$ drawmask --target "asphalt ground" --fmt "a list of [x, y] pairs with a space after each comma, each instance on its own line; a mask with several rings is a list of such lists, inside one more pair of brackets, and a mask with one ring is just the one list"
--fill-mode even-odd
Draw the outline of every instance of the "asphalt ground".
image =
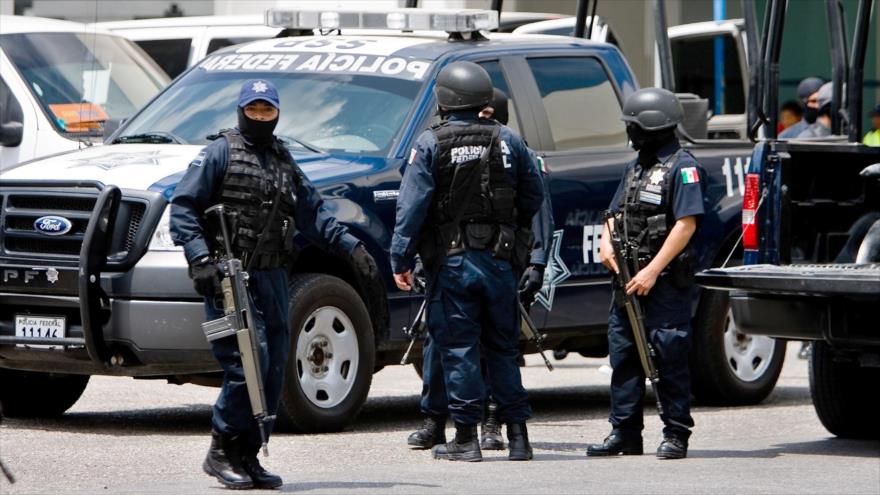
[[[429, 452], [408, 450], [405, 437], [420, 423], [417, 394], [421, 383], [411, 367], [389, 367], [375, 375], [370, 396], [357, 422], [343, 433], [314, 435], [277, 434], [270, 443], [270, 457], [262, 463], [285, 477], [282, 492], [316, 494], [404, 493], [445, 494], [676, 493], [755, 493], [880, 494], [880, 442], [836, 439], [826, 431], [817, 418], [810, 401], [806, 362], [795, 357], [800, 344], [790, 344], [785, 369], [773, 394], [760, 406], [735, 408], [694, 407], [695, 428], [688, 460], [660, 461], [652, 455], [609, 458], [585, 458], [586, 444], [602, 440], [610, 428], [606, 420], [609, 400], [606, 360], [571, 357], [556, 363], [557, 370], [549, 374], [536, 356], [529, 356], [523, 374], [535, 415], [529, 426], [536, 459], [529, 463], [506, 461], [506, 452], [484, 452], [483, 463], [457, 463], [433, 460]], [[199, 469], [209, 442], [211, 405], [218, 390], [194, 385], [168, 385], [163, 382], [99, 377], [93, 378], [81, 400], [62, 418], [50, 420], [6, 420], [0, 430], [0, 455], [19, 480], [12, 486], [0, 480], [0, 494], [44, 493], [219, 494], [223, 489]], [[661, 424], [655, 415], [648, 414], [645, 436], [646, 453], [650, 455], [660, 439]], [[866, 407], [874, 407], [867, 394], [874, 385], [866, 384]]]

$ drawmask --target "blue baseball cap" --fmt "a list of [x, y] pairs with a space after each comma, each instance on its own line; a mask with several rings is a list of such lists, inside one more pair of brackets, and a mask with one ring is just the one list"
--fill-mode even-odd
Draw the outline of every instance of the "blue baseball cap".
[[263, 100], [275, 107], [280, 109], [280, 102], [277, 90], [273, 83], [267, 80], [261, 79], [254, 79], [246, 82], [241, 87], [238, 105], [243, 107], [257, 100]]

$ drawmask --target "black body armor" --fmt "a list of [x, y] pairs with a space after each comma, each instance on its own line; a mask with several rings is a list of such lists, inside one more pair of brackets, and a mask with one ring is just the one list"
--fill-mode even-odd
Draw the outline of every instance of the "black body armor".
[[[490, 249], [496, 257], [509, 260], [514, 246], [516, 219], [515, 200], [516, 192], [505, 170], [504, 157], [501, 150], [500, 138], [493, 145], [492, 136], [498, 124], [487, 120], [465, 126], [442, 123], [432, 127], [438, 146], [437, 166], [434, 171], [435, 189], [425, 233], [422, 237], [428, 240], [427, 244], [436, 244], [436, 251], [445, 250], [447, 256], [457, 254], [466, 249]], [[474, 161], [478, 168], [482, 152], [491, 145], [488, 162], [482, 170], [476, 194], [467, 195], [470, 186], [455, 176], [459, 168]], [[419, 247], [423, 258], [437, 258], [430, 253], [426, 253], [424, 241]], [[459, 208], [464, 208], [459, 226], [453, 224]]]
[[[245, 266], [251, 265], [254, 269], [271, 269], [284, 265], [293, 248], [292, 235], [294, 228], [295, 197], [294, 193], [299, 179], [283, 153], [280, 143], [276, 142], [266, 153], [266, 167], [261, 166], [258, 155], [246, 145], [240, 133], [234, 130], [226, 130], [219, 134], [227, 139], [229, 147], [229, 161], [219, 196], [229, 214], [228, 219], [232, 234], [232, 247], [235, 256], [241, 258]], [[215, 247], [222, 247], [222, 237], [215, 235]], [[254, 252], [259, 242], [259, 252]], [[266, 236], [260, 243], [259, 236]]]

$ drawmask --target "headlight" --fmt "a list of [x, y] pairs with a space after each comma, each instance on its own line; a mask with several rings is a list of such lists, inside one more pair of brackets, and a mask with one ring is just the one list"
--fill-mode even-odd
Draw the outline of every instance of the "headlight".
[[170, 233], [170, 206], [166, 206], [158, 225], [155, 230], [151, 239], [148, 250], [153, 251], [183, 251], [183, 246], [175, 246]]

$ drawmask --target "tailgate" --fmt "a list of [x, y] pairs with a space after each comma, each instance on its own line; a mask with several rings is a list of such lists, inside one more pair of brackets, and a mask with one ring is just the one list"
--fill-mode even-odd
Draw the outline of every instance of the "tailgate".
[[771, 293], [776, 294], [844, 296], [877, 296], [880, 292], [880, 264], [851, 264], [787, 265], [783, 266], [771, 265], [752, 265], [728, 268], [709, 269], [697, 275], [697, 282], [702, 286], [713, 289], [745, 291], [751, 293]]

